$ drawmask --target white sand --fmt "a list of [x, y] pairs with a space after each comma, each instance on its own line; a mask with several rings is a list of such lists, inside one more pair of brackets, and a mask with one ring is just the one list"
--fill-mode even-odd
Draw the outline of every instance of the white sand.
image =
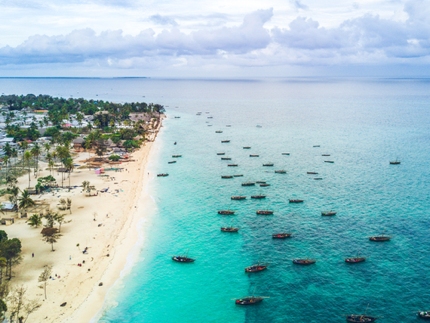
[[[51, 252], [51, 245], [43, 241], [40, 232], [43, 227], [33, 228], [25, 224], [25, 219], [19, 219], [13, 225], [0, 227], [5, 230], [10, 238], [19, 238], [22, 243], [23, 262], [14, 269], [15, 276], [11, 281], [11, 287], [23, 284], [28, 288], [27, 298], [40, 300], [42, 304], [41, 308], [29, 316], [29, 322], [89, 322], [101, 309], [107, 292], [118, 278], [127, 261], [127, 257], [140, 236], [137, 231], [139, 222], [153, 206], [146, 188], [149, 176], [146, 167], [153, 142], [147, 142], [144, 147], [132, 154], [133, 162], [124, 163], [118, 166], [125, 169], [121, 172], [107, 171], [106, 173], [115, 180], [105, 179], [95, 174], [93, 170], [84, 169], [80, 170], [76, 169], [71, 174], [71, 185], [81, 185], [85, 179], [98, 189], [109, 188], [108, 192], [89, 197], [83, 193], [81, 187], [68, 191], [64, 189], [55, 194], [48, 193], [36, 198], [50, 203], [52, 210], [57, 210], [60, 198], [70, 197], [72, 201], [72, 215], [67, 211], [59, 211], [66, 214], [66, 221], [61, 228], [62, 237], [54, 245], [55, 252]], [[44, 300], [43, 289], [39, 287], [38, 278], [47, 264], [53, 266], [52, 273], [53, 279], [47, 282], [47, 299]], [[19, 178], [19, 185], [22, 189], [28, 186], [28, 175]], [[76, 162], [88, 158], [86, 151], [75, 158]], [[53, 173], [61, 186], [61, 174]], [[43, 170], [40, 176], [47, 176], [50, 171]], [[83, 254], [84, 247], [88, 247], [88, 252]], [[32, 186], [37, 181], [32, 177]], [[68, 186], [68, 177], [63, 184]], [[63, 302], [67, 302], [66, 306], [60, 307]], [[96, 212], [96, 221], [93, 220]], [[78, 263], [83, 264], [79, 268]]]

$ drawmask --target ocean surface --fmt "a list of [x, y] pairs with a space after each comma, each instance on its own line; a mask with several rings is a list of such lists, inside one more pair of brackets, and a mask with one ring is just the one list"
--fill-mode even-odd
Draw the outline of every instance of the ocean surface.
[[[102, 323], [127, 322], [345, 322], [345, 316], [352, 313], [379, 316], [378, 322], [415, 322], [417, 310], [430, 310], [429, 274], [430, 260], [430, 79], [380, 79], [314, 78], [222, 80], [117, 79], [0, 79], [0, 92], [7, 94], [48, 94], [56, 96], [110, 100], [118, 102], [141, 101], [164, 104], [168, 114], [156, 142], [156, 153], [150, 163], [150, 192], [156, 206], [140, 229], [142, 237], [138, 255], [129, 261], [127, 272], [110, 291], [98, 321]], [[235, 305], [234, 299], [248, 295], [267, 296], [259, 305], [244, 307]], [[268, 269], [260, 273], [246, 274], [244, 268], [257, 262], [268, 263]], [[172, 255], [187, 255], [197, 260], [191, 265], [171, 261]], [[317, 263], [309, 266], [299, 266], [292, 263], [293, 258], [315, 258]], [[391, 235], [391, 241], [380, 243], [369, 241], [369, 235]], [[364, 263], [346, 264], [344, 258], [359, 255], [367, 257]], [[270, 236], [276, 232], [292, 232], [291, 239], [275, 240]], [[271, 186], [242, 187], [242, 182], [265, 181]], [[241, 228], [237, 234], [220, 232], [220, 226], [235, 226]], [[225, 217], [216, 212], [225, 209], [235, 210], [235, 215]], [[259, 209], [273, 210], [275, 214], [267, 216], [255, 215]], [[338, 213], [331, 217], [321, 216], [321, 211], [334, 210]], [[250, 195], [265, 194], [266, 199], [252, 200]], [[245, 195], [247, 200], [231, 200], [232, 195]], [[291, 204], [288, 199], [304, 199], [303, 203]], [[244, 175], [222, 180], [221, 175]], [[389, 165], [392, 160], [401, 160], [401, 165]], [[169, 177], [157, 177], [156, 173], [168, 173]], [[274, 170], [286, 170], [286, 174], [277, 174]], [[274, 163], [274, 167], [263, 167], [268, 162]], [[227, 167], [234, 162], [238, 167]], [[251, 159], [250, 154], [260, 155]]]

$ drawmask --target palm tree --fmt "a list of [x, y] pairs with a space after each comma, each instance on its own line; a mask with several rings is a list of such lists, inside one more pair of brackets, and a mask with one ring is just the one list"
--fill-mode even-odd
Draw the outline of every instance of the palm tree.
[[41, 216], [37, 214], [33, 214], [28, 220], [27, 222], [28, 224], [29, 225], [36, 228], [40, 226], [42, 223], [42, 218]]
[[73, 160], [73, 159], [69, 157], [64, 160], [63, 159], [63, 164], [67, 170], [68, 171], [69, 185], [69, 189], [70, 187], [70, 175], [74, 167]]
[[22, 196], [18, 199], [19, 201], [19, 206], [20, 210], [21, 208], [25, 210], [25, 211], [30, 207], [35, 205], [35, 203], [33, 199], [31, 199], [30, 195], [28, 191], [29, 190], [24, 190], [21, 195]]
[[30, 163], [32, 155], [31, 155], [30, 151], [25, 151], [23, 158], [23, 159], [26, 163], [28, 167], [29, 177], [29, 183], [28, 187], [30, 187], [31, 177], [30, 167]]
[[51, 147], [51, 144], [49, 143], [45, 143], [43, 146], [45, 150], [46, 155], [48, 155]]
[[32, 149], [31, 148], [31, 152], [30, 150], [32, 156], [36, 158], [35, 168], [34, 169], [36, 177], [37, 177], [38, 163], [40, 152], [40, 146], [36, 143]]
[[[9, 189], [10, 196], [9, 197], [9, 201], [15, 205], [17, 205], [19, 192], [20, 192], [19, 188], [15, 186], [14, 186]], [[18, 209], [17, 210], [18, 212]]]

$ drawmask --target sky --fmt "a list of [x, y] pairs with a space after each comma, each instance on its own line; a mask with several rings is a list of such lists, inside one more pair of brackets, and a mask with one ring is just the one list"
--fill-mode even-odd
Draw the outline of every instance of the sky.
[[430, 0], [251, 0], [243, 1], [221, 0], [214, 1], [198, 0], [0, 0], [0, 76], [53, 76], [112, 77], [119, 76], [166, 77], [277, 77], [300, 76], [359, 76], [430, 77]]

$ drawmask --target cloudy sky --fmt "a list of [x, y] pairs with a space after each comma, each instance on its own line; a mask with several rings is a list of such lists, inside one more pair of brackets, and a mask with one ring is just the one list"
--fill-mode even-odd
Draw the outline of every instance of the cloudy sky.
[[223, 0], [45, 0], [0, 0], [0, 76], [110, 76], [211, 77], [289, 76], [330, 75], [355, 76], [430, 76], [430, 0], [249, 0], [245, 1]]

